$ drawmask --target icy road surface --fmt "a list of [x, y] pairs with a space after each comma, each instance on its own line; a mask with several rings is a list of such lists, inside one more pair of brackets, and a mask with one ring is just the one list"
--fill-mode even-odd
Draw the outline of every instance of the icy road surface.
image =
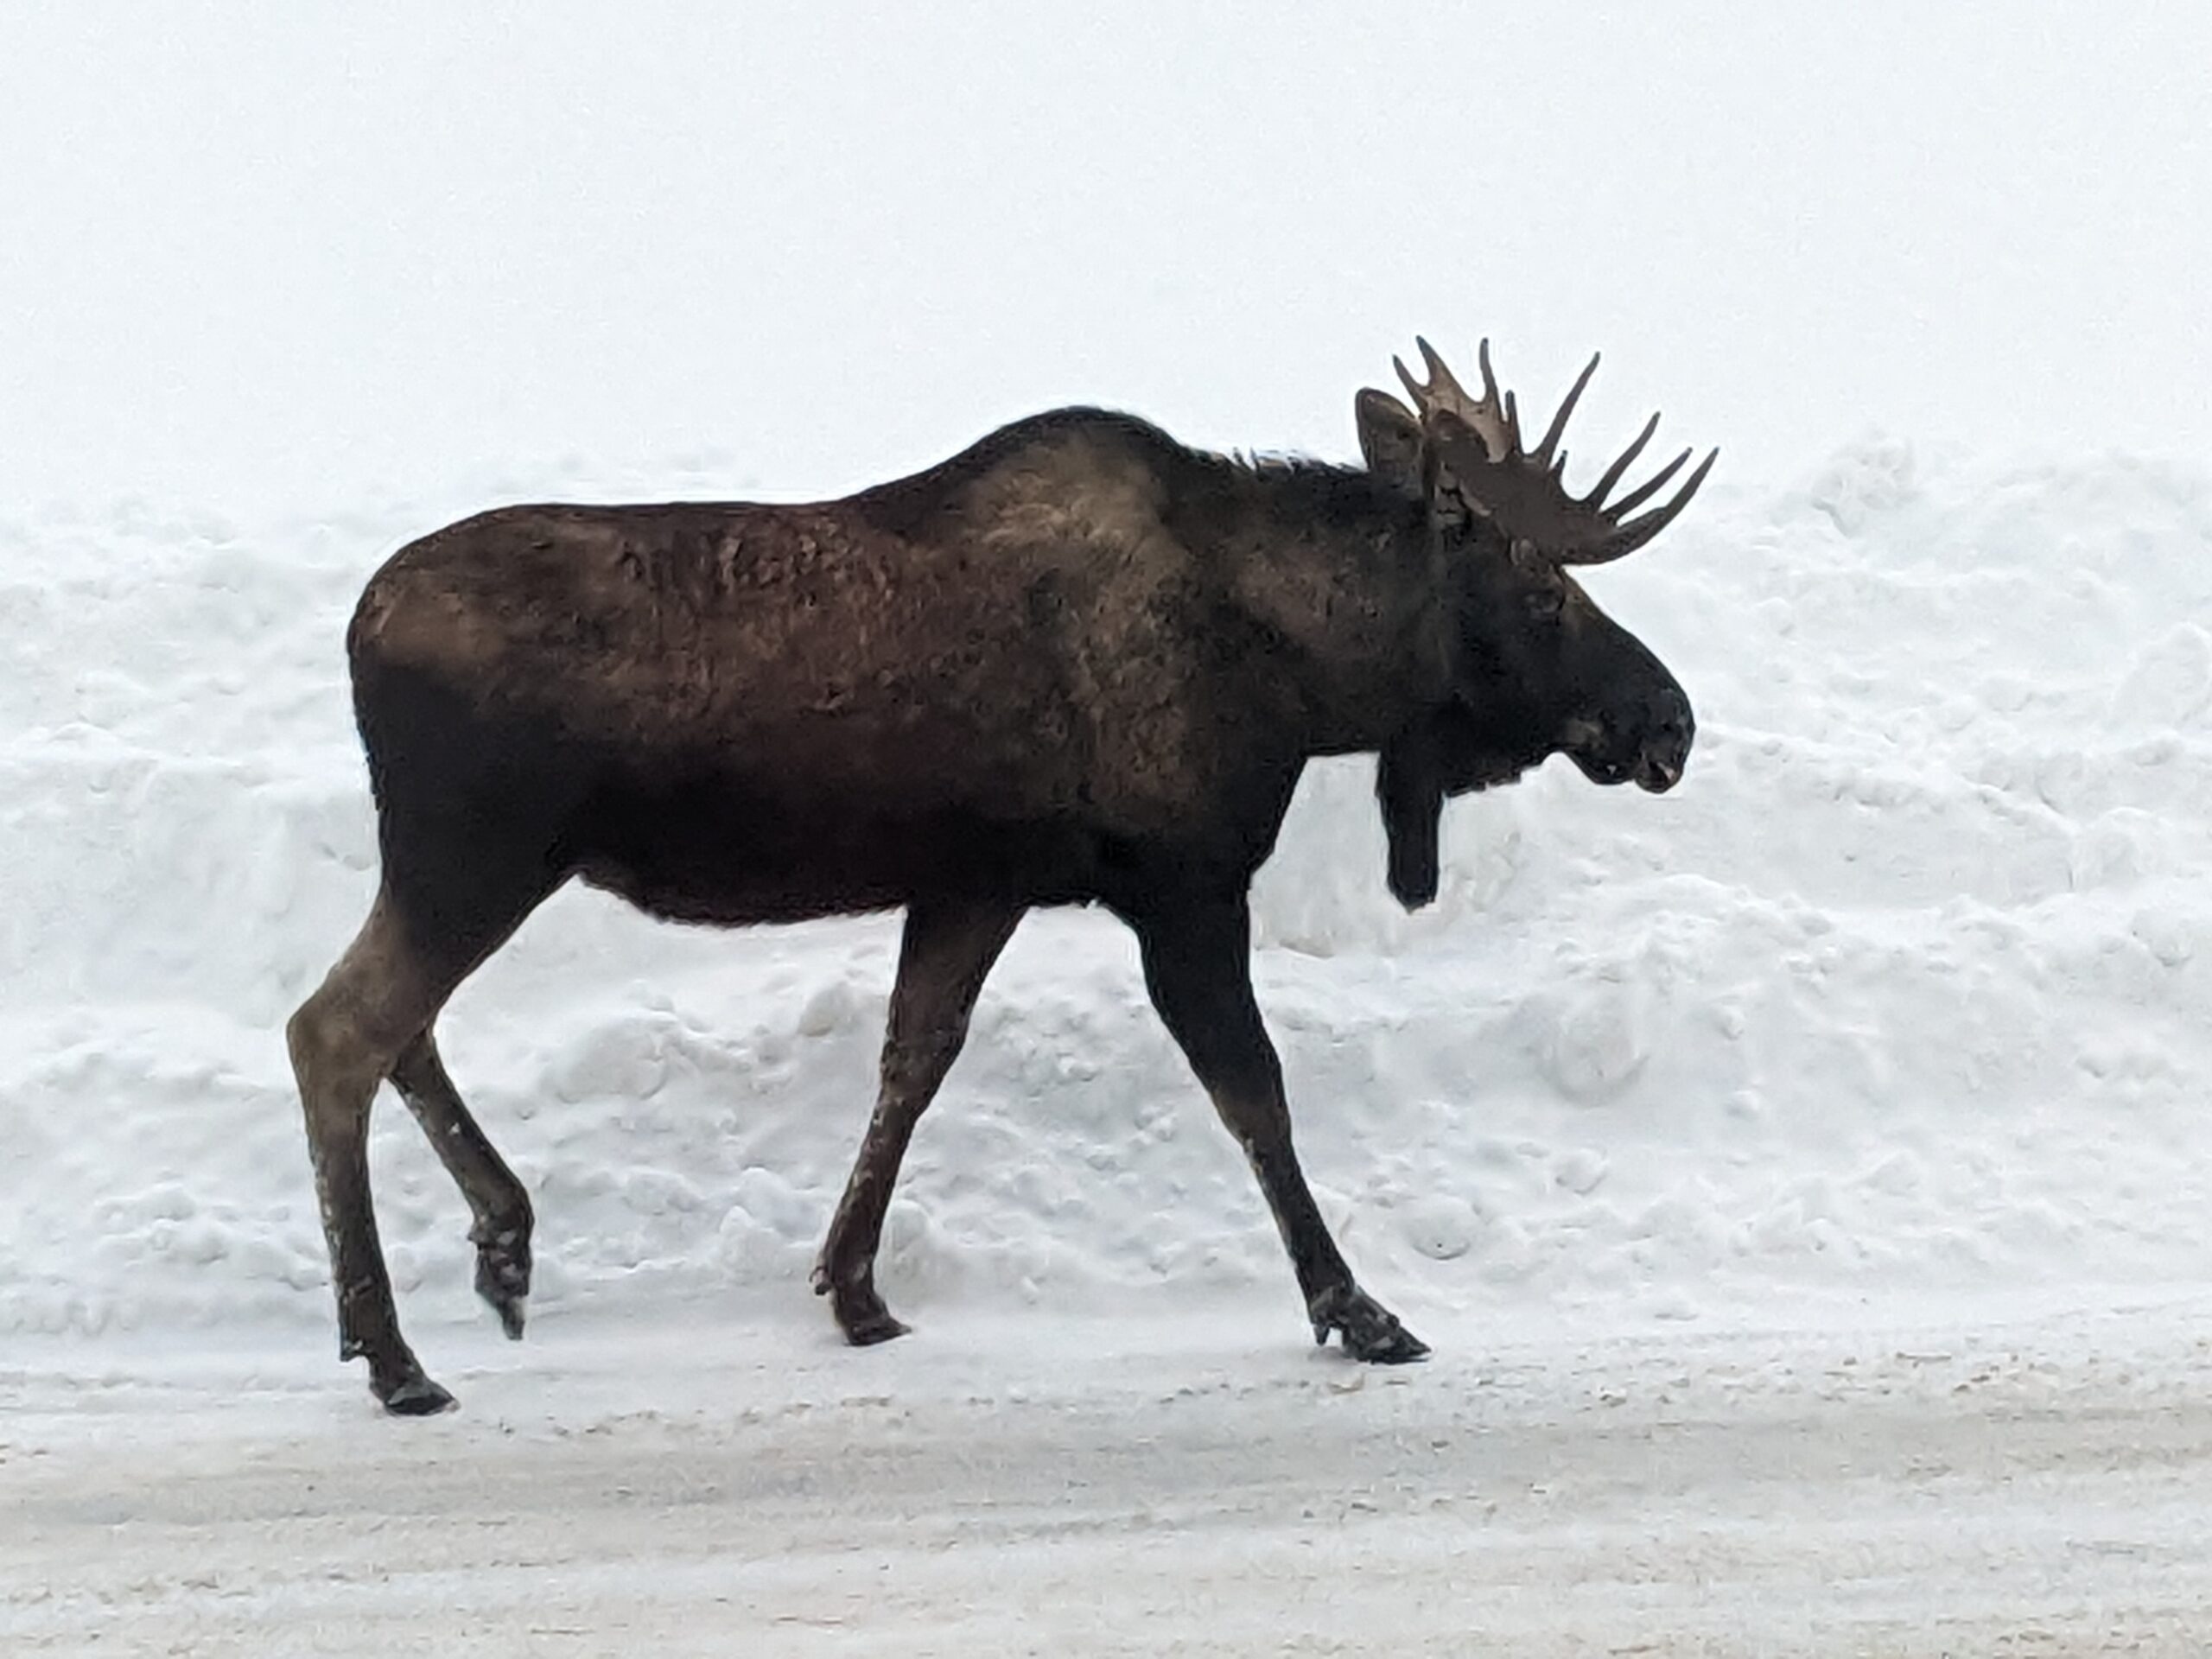
[[709, 1309], [550, 1319], [521, 1350], [454, 1326], [429, 1332], [463, 1399], [459, 1414], [420, 1424], [380, 1418], [358, 1383], [293, 1332], [187, 1363], [54, 1345], [0, 1373], [0, 1651], [40, 1653], [637, 1655], [1111, 1653], [1923, 1654], [2202, 1653], [2212, 1628], [2212, 1307], [2176, 1306], [1957, 1328], [1490, 1338], [1472, 1324], [1428, 1325], [1440, 1357], [1412, 1370], [1366, 1370], [1302, 1347], [1284, 1319], [1200, 1310], [1169, 1294], [1154, 1323], [941, 1311], [915, 1340], [855, 1354], [785, 1312], [740, 1319]]

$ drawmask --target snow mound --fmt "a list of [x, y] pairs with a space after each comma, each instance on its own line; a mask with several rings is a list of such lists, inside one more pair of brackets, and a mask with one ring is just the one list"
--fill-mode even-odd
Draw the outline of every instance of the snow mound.
[[[1316, 766], [1258, 890], [1260, 991], [1284, 1053], [1310, 1175], [1363, 1276], [1406, 1306], [1558, 1307], [1670, 1319], [1834, 1296], [2201, 1282], [2209, 1272], [2212, 901], [2201, 879], [2212, 818], [2212, 487], [2203, 475], [2124, 457], [2012, 468], [1871, 437], [1777, 495], [1713, 490], [1658, 548], [1591, 580], [1600, 601], [1669, 659], [1698, 704], [1701, 732], [1685, 784], [1666, 798], [1593, 789], [1562, 764], [1450, 810], [1439, 903], [1409, 918], [1387, 899], [1368, 760]], [[344, 687], [341, 631], [359, 586], [390, 547], [448, 514], [399, 508], [259, 530], [128, 504], [104, 515], [0, 524], [0, 956], [10, 992], [0, 1014], [0, 1331], [328, 1317], [325, 1266], [280, 1025], [358, 925], [374, 880], [373, 830]], [[441, 1032], [455, 1077], [539, 1203], [541, 1308], [600, 1293], [768, 1288], [795, 1300], [866, 1117], [896, 939], [895, 918], [726, 935], [661, 927], [580, 890], [556, 899], [455, 1000]], [[1094, 1299], [1165, 1281], [1246, 1289], [1294, 1310], [1290, 1275], [1251, 1180], [1143, 999], [1130, 942], [1108, 918], [1058, 912], [1029, 918], [983, 997], [970, 1046], [918, 1137], [889, 1224], [884, 1280], [901, 1306], [950, 1296]], [[380, 1217], [395, 1277], [416, 1317], [468, 1310], [465, 1208], [389, 1096], [372, 1146]]]

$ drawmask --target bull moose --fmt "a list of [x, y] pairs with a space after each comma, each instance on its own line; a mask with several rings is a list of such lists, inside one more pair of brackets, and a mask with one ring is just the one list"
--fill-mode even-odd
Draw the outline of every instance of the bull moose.
[[1482, 347], [1483, 396], [1471, 397], [1422, 340], [1425, 383], [1396, 364], [1414, 407], [1370, 388], [1355, 400], [1364, 467], [1198, 453], [1129, 415], [1071, 407], [1014, 422], [937, 467], [839, 499], [815, 504], [525, 505], [485, 512], [402, 547], [369, 581], [346, 633], [354, 705], [378, 817], [381, 882], [361, 932], [289, 1023], [346, 1357], [365, 1357], [376, 1398], [405, 1415], [451, 1406], [403, 1338], [372, 1211], [365, 1140], [373, 1094], [389, 1077], [469, 1204], [478, 1290], [518, 1338], [531, 1275], [531, 1205], [443, 1069], [431, 1028], [455, 987], [571, 877], [667, 919], [734, 926], [904, 907], [904, 928], [874, 1109], [813, 1274], [848, 1339], [866, 1345], [904, 1332], [874, 1287], [874, 1263], [895, 1176], [912, 1134], [962, 1046], [982, 983], [1027, 909], [1098, 903], [1135, 931], [1148, 995], [1254, 1170], [1287, 1247], [1315, 1338], [1369, 1362], [1414, 1361], [1428, 1350], [1358, 1285], [1326, 1228], [1297, 1162], [1281, 1070], [1250, 984], [1249, 893], [1310, 757], [1376, 751], [1394, 893], [1411, 906], [1433, 896], [1441, 801], [1566, 753], [1592, 780], [1663, 792], [1679, 779], [1693, 740], [1690, 702], [1652, 652], [1600, 611], [1567, 572], [1637, 550], [1680, 514], [1713, 464], [1710, 453], [1669, 500], [1631, 518], [1689, 456], [1608, 505], [1658, 416], [1580, 499], [1567, 493], [1558, 441], [1597, 361], [1593, 357], [1533, 451]]

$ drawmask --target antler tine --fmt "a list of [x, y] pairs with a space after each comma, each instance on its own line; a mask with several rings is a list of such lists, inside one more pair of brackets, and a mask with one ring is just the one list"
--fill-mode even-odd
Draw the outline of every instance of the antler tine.
[[1676, 518], [1697, 492], [1718, 459], [1717, 447], [1708, 454], [1675, 494], [1664, 504], [1623, 524], [1616, 534], [1586, 551], [1576, 552], [1567, 562], [1577, 563], [1607, 563], [1632, 552], [1656, 536]]
[[1417, 335], [1415, 344], [1423, 359], [1432, 395], [1440, 401], [1446, 398], [1462, 404], [1471, 401], [1448, 367], [1426, 339]]
[[1415, 380], [1401, 358], [1394, 354], [1392, 359], [1393, 366], [1412, 400], [1416, 413], [1424, 413], [1427, 407], [1427, 389]]
[[1658, 492], [1680, 469], [1694, 451], [1687, 448], [1636, 489], [1605, 510], [1606, 515], [1618, 522]]
[[1393, 356], [1394, 367], [1414, 399], [1416, 410], [1425, 416], [1437, 411], [1450, 412], [1469, 423], [1479, 426], [1482, 410], [1466, 392], [1427, 339], [1416, 336], [1416, 342], [1427, 377], [1426, 384], [1416, 382], [1401, 359]]
[[1539, 465], [1550, 465], [1554, 451], [1579, 400], [1590, 381], [1599, 363], [1600, 354], [1595, 353], [1563, 400], [1534, 456]]
[[1603, 474], [1593, 489], [1582, 499], [1580, 504], [1594, 511], [1604, 510], [1605, 495], [1617, 483], [1646, 446], [1656, 429], [1660, 416], [1656, 411], [1638, 435]]

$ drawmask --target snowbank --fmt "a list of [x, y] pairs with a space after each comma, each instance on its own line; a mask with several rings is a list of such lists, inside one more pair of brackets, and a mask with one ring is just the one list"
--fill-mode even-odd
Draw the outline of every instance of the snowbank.
[[[2118, 457], [2016, 468], [1868, 440], [1781, 495], [1713, 490], [1658, 548], [1592, 580], [1600, 600], [1669, 658], [1699, 706], [1700, 747], [1675, 795], [1595, 791], [1563, 765], [1450, 810], [1440, 902], [1409, 918], [1388, 900], [1366, 760], [1318, 766], [1260, 887], [1262, 992], [1288, 1068], [1309, 1169], [1364, 1277], [1401, 1305], [1573, 1309], [1599, 1320], [1753, 1313], [1811, 1297], [2097, 1289], [2203, 1281], [2212, 1166], [2205, 844], [2212, 805], [2212, 489], [2203, 475]], [[374, 878], [372, 821], [342, 681], [341, 628], [359, 586], [391, 546], [472, 503], [433, 503], [256, 530], [145, 508], [0, 524], [0, 1331], [328, 1317], [324, 1259], [279, 1026], [358, 925]], [[880, 918], [733, 936], [663, 928], [578, 891], [550, 904], [454, 1002], [441, 1030], [456, 1078], [539, 1201], [542, 1311], [596, 1292], [766, 1290], [793, 1306], [867, 1112], [897, 923]], [[1110, 920], [1066, 912], [1030, 918], [986, 993], [971, 1046], [918, 1141], [891, 1225], [886, 1286], [909, 1312], [945, 1295], [1096, 1300], [1170, 1281], [1294, 1302], [1288, 1270], [1249, 1179], [1143, 1001], [1130, 944]], [[464, 1207], [389, 1096], [373, 1147], [385, 1242], [411, 1315], [467, 1313]], [[728, 493], [728, 480], [675, 473], [558, 493]]]

